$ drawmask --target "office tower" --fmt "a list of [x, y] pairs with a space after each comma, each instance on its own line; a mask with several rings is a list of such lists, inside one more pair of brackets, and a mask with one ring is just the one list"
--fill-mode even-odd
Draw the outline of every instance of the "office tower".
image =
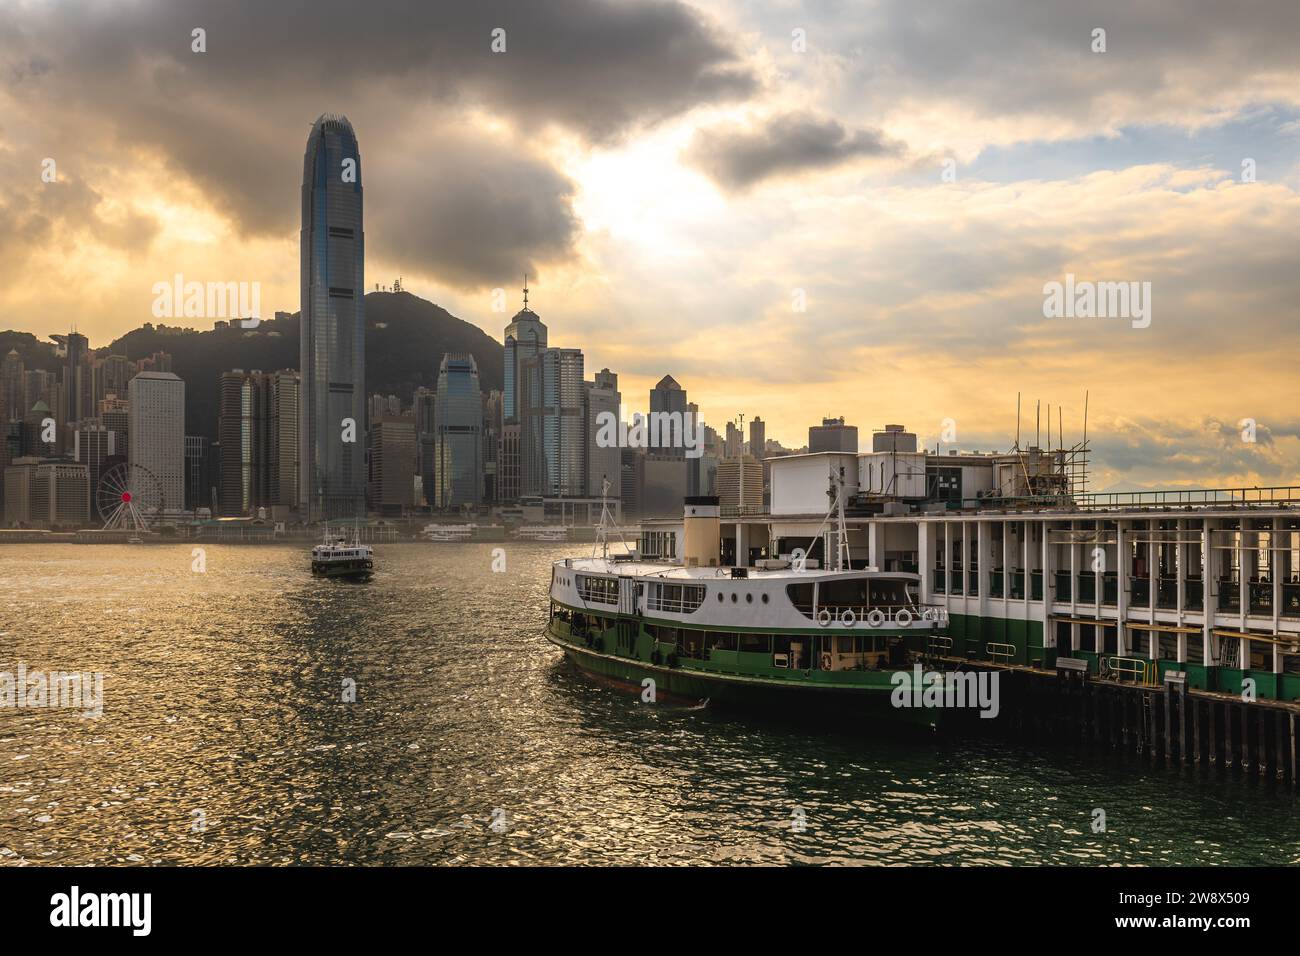
[[274, 504], [298, 509], [299, 470], [298, 458], [299, 450], [298, 432], [299, 422], [300, 374], [293, 370], [281, 370], [272, 374], [272, 439], [273, 477], [272, 500]]
[[749, 438], [749, 453], [761, 462], [766, 453], [765, 424], [760, 417], [755, 416], [750, 423]]
[[366, 484], [365, 458], [364, 317], [364, 246], [362, 176], [357, 140], [350, 122], [343, 116], [324, 114], [315, 121], [306, 146], [302, 187], [299, 435], [299, 500], [308, 520], [364, 516]]
[[57, 436], [52, 440], [46, 440], [50, 433], [48, 424], [53, 418], [53, 413], [45, 400], [37, 400], [24, 417], [21, 441], [21, 455], [26, 456], [52, 457], [57, 453]]
[[67, 424], [72, 424], [84, 418], [93, 417], [93, 399], [90, 386], [90, 369], [88, 365], [88, 338], [74, 331], [68, 334], [65, 345], [64, 382], [64, 391], [66, 418]]
[[620, 486], [624, 516], [641, 517], [643, 512], [644, 482], [645, 471], [644, 467], [646, 457], [642, 449], [625, 447], [620, 449], [620, 469], [621, 473]]
[[483, 393], [483, 442], [483, 500], [489, 502], [497, 501], [498, 471], [498, 453], [500, 440], [502, 416], [502, 392], [496, 389]]
[[51, 373], [38, 369], [30, 369], [23, 372], [23, 384], [24, 394], [21, 414], [15, 417], [26, 418], [33, 407], [42, 402], [46, 411], [53, 416], [60, 404], [59, 397], [59, 380]]
[[618, 499], [621, 494], [621, 454], [617, 442], [610, 443], [608, 447], [601, 448], [597, 441], [602, 421], [610, 418], [617, 423], [620, 413], [621, 395], [619, 391], [617, 375], [606, 368], [596, 374], [593, 381], [584, 383], [585, 402], [586, 468], [586, 495], [593, 497], [602, 496], [603, 480], [609, 480], [609, 498]]
[[681, 459], [685, 458], [684, 428], [688, 427], [689, 404], [686, 391], [669, 375], [665, 375], [650, 392], [650, 410], [653, 422], [656, 415], [674, 417], [659, 419], [663, 422], [669, 422], [670, 426], [660, 425], [659, 435], [648, 435], [651, 444], [648, 452], [651, 457]]
[[274, 393], [272, 376], [256, 370], [249, 372], [237, 369], [221, 374], [218, 437], [227, 453], [223, 456], [219, 487], [219, 503], [222, 516], [253, 516], [258, 509], [274, 504], [278, 461], [274, 453]]
[[66, 461], [46, 461], [36, 465], [34, 490], [31, 504], [32, 520], [51, 528], [65, 528], [72, 529], [84, 527], [89, 519], [90, 501], [88, 465]]
[[185, 511], [193, 512], [200, 508], [211, 508], [211, 490], [216, 484], [211, 469], [212, 458], [210, 440], [204, 436], [185, 436]]
[[36, 495], [36, 471], [42, 459], [35, 456], [20, 456], [4, 469], [3, 479], [5, 488], [4, 501], [4, 524], [8, 527], [31, 527], [33, 523], [34, 499]]
[[586, 442], [584, 418], [583, 357], [581, 350], [549, 348], [522, 364], [520, 397], [527, 401], [522, 428], [522, 494], [526, 496], [563, 497], [584, 497], [586, 489]]
[[29, 407], [24, 405], [24, 364], [16, 349], [11, 349], [0, 363], [0, 423], [20, 420]]
[[140, 359], [136, 364], [136, 372], [152, 371], [157, 372], [172, 372], [172, 356], [168, 353], [159, 351], [152, 353], [149, 357]]
[[90, 492], [93, 508], [95, 494], [110, 457], [121, 453], [124, 449], [119, 450], [117, 443], [118, 436], [116, 432], [107, 428], [95, 418], [81, 421], [74, 432], [73, 457], [76, 462], [87, 466]]
[[369, 416], [372, 420], [385, 416], [397, 416], [402, 414], [402, 406], [399, 396], [390, 394], [386, 396], [377, 393], [370, 396], [369, 405]]
[[459, 508], [463, 505], [478, 505], [483, 499], [483, 461], [482, 406], [477, 365], [472, 355], [449, 353], [444, 355], [440, 365], [437, 389], [435, 417], [434, 496], [431, 506], [441, 510]]
[[425, 505], [432, 505], [435, 499], [435, 471], [434, 462], [435, 436], [436, 390], [421, 386], [415, 390], [413, 398], [413, 411], [416, 433], [416, 473], [420, 478], [420, 494]]
[[724, 446], [724, 457], [731, 458], [741, 454], [743, 450], [743, 432], [735, 422], [728, 421], [726, 427], [726, 434]]
[[126, 394], [129, 380], [136, 373], [129, 358], [119, 355], [110, 355], [96, 363], [94, 381], [94, 398], [96, 410], [102, 400], [111, 395], [121, 396]]
[[497, 479], [498, 483], [496, 501], [500, 503], [510, 503], [518, 500], [521, 494], [522, 462], [522, 426], [518, 423], [502, 423], [498, 449]]
[[182, 511], [184, 504], [184, 459], [185, 383], [174, 374], [163, 372], [142, 372], [131, 380], [128, 387], [130, 423], [129, 461], [148, 470], [158, 484], [161, 495], [160, 501], [151, 482], [143, 484], [139, 493], [141, 510], [151, 515], [158, 512], [174, 515]]
[[547, 328], [536, 313], [528, 308], [528, 289], [525, 281], [523, 307], [512, 319], [505, 329], [504, 357], [503, 421], [509, 423], [519, 422], [523, 416], [523, 410], [520, 400], [520, 369], [525, 361], [538, 355], [547, 348]]
[[836, 418], [824, 418], [821, 426], [809, 426], [809, 452], [840, 452], [857, 453], [858, 447], [857, 426], [845, 426], [845, 420], [843, 416]]
[[513, 502], [523, 493], [524, 443], [524, 420], [526, 416], [526, 397], [522, 391], [522, 372], [524, 363], [534, 358], [547, 348], [547, 329], [535, 312], [528, 308], [528, 288], [525, 280], [523, 307], [505, 328], [501, 436], [498, 458], [498, 501]]
[[414, 506], [414, 486], [416, 447], [416, 424], [413, 414], [401, 415], [384, 415], [372, 421], [370, 429], [370, 508], [382, 514], [401, 516]]
[[117, 433], [116, 444], [120, 454], [126, 454], [129, 444], [129, 402], [125, 397], [129, 392], [125, 390], [119, 395], [109, 395], [99, 403], [97, 417], [105, 427]]

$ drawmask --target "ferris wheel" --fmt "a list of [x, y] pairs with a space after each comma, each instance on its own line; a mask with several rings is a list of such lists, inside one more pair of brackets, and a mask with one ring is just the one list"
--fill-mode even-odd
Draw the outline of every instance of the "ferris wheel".
[[96, 494], [96, 503], [99, 514], [105, 519], [104, 530], [128, 529], [138, 532], [146, 531], [151, 520], [161, 514], [163, 507], [162, 487], [156, 476], [142, 465], [122, 463], [108, 469], [101, 477]]

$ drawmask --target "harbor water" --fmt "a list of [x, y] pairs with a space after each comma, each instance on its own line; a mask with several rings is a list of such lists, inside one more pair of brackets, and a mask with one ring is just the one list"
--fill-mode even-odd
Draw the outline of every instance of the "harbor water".
[[973, 865], [1300, 864], [1300, 806], [1290, 789], [1152, 766], [1134, 758], [1051, 745], [899, 735], [887, 725], [866, 735], [779, 717], [724, 713], [695, 701], [644, 703], [636, 692], [595, 681], [575, 670], [544, 637], [550, 562], [592, 546], [506, 542], [377, 544], [374, 579], [364, 583], [311, 577], [307, 545], [207, 545], [199, 556], [191, 545], [10, 545], [0, 548], [0, 671], [102, 673], [102, 714], [48, 706], [0, 707], [0, 865], [80, 864], [781, 864]]

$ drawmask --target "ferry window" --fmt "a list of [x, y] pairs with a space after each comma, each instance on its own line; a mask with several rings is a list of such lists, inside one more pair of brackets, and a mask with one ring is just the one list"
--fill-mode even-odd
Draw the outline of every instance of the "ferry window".
[[733, 651], [737, 649], [738, 643], [738, 635], [733, 633], [715, 632], [710, 631], [705, 634], [705, 648], [710, 650]]
[[769, 602], [769, 596], [766, 592], [761, 595], [761, 601], [765, 604]]
[[718, 601], [721, 602], [724, 600], [724, 596], [722, 592], [718, 592]]
[[814, 583], [808, 582], [787, 585], [787, 593], [794, 606], [807, 612], [812, 611]]
[[753, 593], [746, 593], [746, 599], [747, 603], [753, 603]]
[[769, 653], [770, 635], [740, 634], [739, 650], [743, 652], [750, 652]]
[[730, 595], [732, 603], [736, 603], [738, 599], [737, 593], [733, 592]]
[[647, 605], [649, 610], [664, 611], [675, 613], [691, 613], [698, 609], [705, 599], [706, 589], [703, 585], [688, 585], [669, 583], [656, 583], [651, 585], [650, 594]]
[[578, 589], [579, 595], [584, 601], [607, 604], [618, 604], [618, 580], [611, 578], [603, 578], [578, 575]]

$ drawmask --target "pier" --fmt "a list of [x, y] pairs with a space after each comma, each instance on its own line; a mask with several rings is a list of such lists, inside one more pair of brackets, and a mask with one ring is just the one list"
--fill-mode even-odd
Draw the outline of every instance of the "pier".
[[[1244, 699], [1241, 695], [1192, 688], [1182, 673], [1169, 672], [1160, 684], [1122, 676], [1102, 680], [1090, 674], [1085, 661], [1061, 657], [1053, 669], [992, 661], [976, 661], [933, 653], [923, 656], [928, 665], [943, 670], [982, 671], [998, 674], [1002, 719], [997, 723], [1012, 735], [1039, 742], [1078, 745], [1129, 753], [1159, 766], [1196, 768], [1246, 779], [1271, 780], [1296, 790], [1297, 721], [1300, 716], [1300, 703], [1266, 698]], [[981, 723], [972, 712], [964, 723], [973, 727]]]

